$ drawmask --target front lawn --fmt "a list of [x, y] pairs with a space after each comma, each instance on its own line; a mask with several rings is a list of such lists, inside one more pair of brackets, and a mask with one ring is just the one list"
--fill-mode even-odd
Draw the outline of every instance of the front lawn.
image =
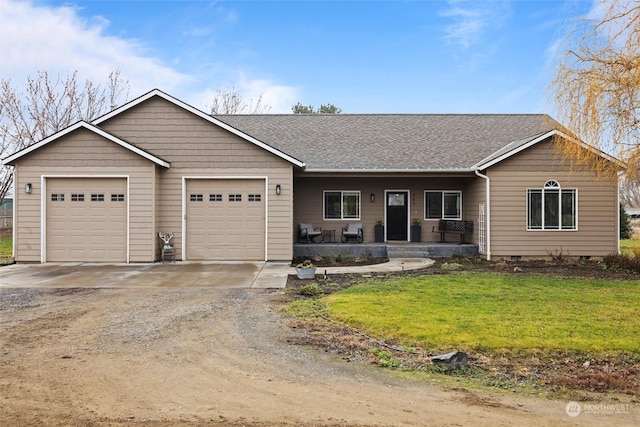
[[0, 233], [0, 264], [8, 263], [12, 261], [12, 238], [11, 234], [5, 233]]
[[379, 338], [434, 351], [448, 351], [455, 349], [468, 351], [525, 350], [620, 353], [625, 352], [640, 353], [640, 285], [635, 281], [619, 281], [574, 279], [540, 276], [459, 273], [447, 275], [432, 275], [367, 282], [324, 297], [330, 316]]
[[622, 255], [632, 256], [637, 255], [635, 256], [640, 256], [640, 240], [634, 239], [625, 239], [620, 241], [620, 249]]

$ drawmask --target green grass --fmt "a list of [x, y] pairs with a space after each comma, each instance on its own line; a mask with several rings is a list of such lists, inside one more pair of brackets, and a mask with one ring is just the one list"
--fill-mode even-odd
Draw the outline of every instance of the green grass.
[[9, 234], [0, 234], [0, 257], [11, 257], [12, 255], [12, 236]]
[[639, 240], [627, 239], [623, 239], [625, 240], [620, 240], [620, 246], [621, 254], [623, 255], [632, 256], [634, 255], [633, 248], [639, 248], [635, 250], [640, 252], [640, 242]]
[[581, 279], [572, 280], [542, 276], [522, 276], [462, 273], [449, 275], [436, 275], [395, 279], [384, 282], [369, 282], [323, 298], [331, 316], [383, 339], [395, 341], [406, 346], [415, 346], [432, 350], [494, 351], [499, 349], [524, 350], [595, 352], [615, 353], [624, 352], [640, 352], [640, 283], [628, 281], [600, 281]]

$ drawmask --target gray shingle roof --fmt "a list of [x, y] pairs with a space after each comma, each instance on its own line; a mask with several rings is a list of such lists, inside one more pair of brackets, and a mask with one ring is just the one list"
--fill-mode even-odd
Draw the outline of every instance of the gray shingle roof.
[[435, 171], [468, 170], [484, 159], [496, 157], [510, 147], [515, 147], [548, 131], [560, 128], [559, 124], [547, 115], [538, 114], [482, 115], [467, 114], [423, 115], [414, 114], [354, 115], [347, 114], [325, 115], [293, 115], [215, 115], [216, 118], [257, 139], [289, 155], [305, 162], [308, 170], [330, 170], [341, 171], [362, 170]]

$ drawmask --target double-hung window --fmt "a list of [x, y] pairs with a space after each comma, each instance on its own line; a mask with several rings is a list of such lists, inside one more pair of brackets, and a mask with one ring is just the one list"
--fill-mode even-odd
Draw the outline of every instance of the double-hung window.
[[557, 181], [551, 180], [546, 182], [542, 189], [527, 189], [527, 230], [577, 230], [577, 189], [563, 189]]
[[425, 191], [425, 219], [441, 219], [462, 220], [462, 191]]
[[324, 191], [324, 219], [360, 219], [360, 201], [361, 199], [359, 191]]

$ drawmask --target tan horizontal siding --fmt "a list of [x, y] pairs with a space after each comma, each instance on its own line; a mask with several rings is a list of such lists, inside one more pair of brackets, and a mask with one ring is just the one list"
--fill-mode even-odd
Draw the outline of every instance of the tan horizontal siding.
[[165, 100], [156, 97], [136, 106], [101, 124], [101, 127], [170, 162], [174, 168], [218, 168], [251, 167], [257, 161], [266, 168], [281, 167], [284, 161], [249, 142]]
[[81, 128], [28, 154], [15, 163], [43, 166], [101, 167], [110, 166], [135, 167], [146, 166], [152, 163], [127, 149], [112, 142], [86, 129]]
[[[603, 256], [617, 251], [617, 196], [615, 183], [595, 180], [593, 174], [585, 170], [572, 169], [569, 165], [564, 163], [556, 156], [551, 143], [541, 143], [536, 146], [493, 167], [487, 172], [491, 179], [491, 227], [492, 233], [491, 248], [493, 256], [543, 256], [554, 253], [560, 253], [571, 256]], [[578, 231], [526, 231], [527, 213], [527, 189], [542, 188], [548, 180], [556, 180], [563, 189], [578, 189]]]

